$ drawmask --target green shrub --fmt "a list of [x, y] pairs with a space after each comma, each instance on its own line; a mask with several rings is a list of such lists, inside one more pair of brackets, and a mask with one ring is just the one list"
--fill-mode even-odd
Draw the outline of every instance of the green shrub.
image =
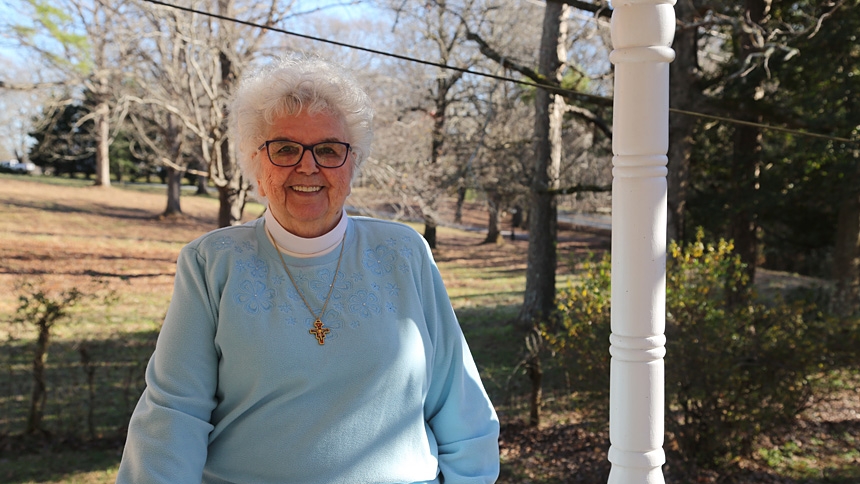
[[541, 327], [543, 339], [565, 369], [566, 377], [573, 391], [580, 393], [584, 411], [596, 419], [606, 420], [608, 416], [608, 394], [610, 371], [609, 367], [610, 305], [610, 259], [608, 255], [597, 261], [591, 255], [582, 265], [582, 280], [574, 286], [570, 283], [556, 297], [556, 313], [549, 324], [545, 324]]
[[[815, 305], [802, 300], [787, 302], [778, 297], [771, 301], [760, 301], [749, 287], [742, 264], [729, 241], [705, 244], [700, 230], [695, 241], [684, 246], [670, 244], [667, 261], [667, 296], [666, 414], [667, 448], [673, 460], [692, 468], [719, 469], [736, 457], [751, 455], [753, 438], [792, 423], [800, 411], [809, 404], [814, 381], [832, 365], [828, 345], [835, 343], [839, 324]], [[545, 339], [558, 357], [578, 375], [573, 380], [577, 390], [590, 392], [587, 409], [605, 414], [608, 405], [610, 260], [608, 256], [585, 265], [581, 283], [559, 292], [557, 317], [543, 329]]]

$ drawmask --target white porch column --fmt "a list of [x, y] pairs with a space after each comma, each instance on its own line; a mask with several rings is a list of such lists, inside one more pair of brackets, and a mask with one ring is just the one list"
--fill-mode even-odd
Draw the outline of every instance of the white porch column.
[[667, 182], [669, 63], [674, 59], [674, 52], [670, 47], [675, 29], [674, 0], [615, 0], [611, 26], [613, 49], [609, 59], [615, 66], [613, 133], [612, 246], [612, 300], [610, 350], [611, 355], [610, 400], [610, 446], [608, 458], [612, 465], [608, 484], [656, 484], [665, 482], [661, 467], [665, 462], [663, 443], [664, 426], [665, 282], [667, 203]]

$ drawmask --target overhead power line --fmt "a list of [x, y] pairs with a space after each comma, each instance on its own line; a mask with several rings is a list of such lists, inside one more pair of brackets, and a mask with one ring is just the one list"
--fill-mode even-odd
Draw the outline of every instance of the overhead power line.
[[715, 115], [700, 113], [670, 107], [668, 111], [691, 116], [700, 117], [730, 123], [755, 127], [792, 134], [829, 140], [850, 143], [860, 143], [860, 140], [854, 140], [847, 138], [823, 134], [783, 127], [770, 125], [749, 121], [741, 120]]
[[[612, 97], [589, 94], [521, 79], [516, 79], [505, 76], [462, 68], [356, 45], [341, 42], [286, 30], [281, 28], [263, 25], [236, 18], [156, 0], [143, 0], [149, 3], [239, 24], [305, 39], [401, 60], [482, 77], [524, 85], [551, 91], [556, 93], [597, 100], [605, 103], [614, 101]], [[803, 136], [848, 143], [860, 143], [859, 140], [789, 128], [742, 120], [721, 116], [685, 110], [670, 107], [669, 112], [741, 125], [749, 126]]]

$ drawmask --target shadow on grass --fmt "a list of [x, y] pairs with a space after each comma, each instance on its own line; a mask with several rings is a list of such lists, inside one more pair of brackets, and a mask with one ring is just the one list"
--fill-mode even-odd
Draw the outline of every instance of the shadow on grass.
[[103, 204], [95, 204], [89, 207], [85, 207], [46, 201], [42, 203], [38, 203], [15, 200], [6, 203], [14, 207], [40, 211], [63, 213], [77, 213], [107, 217], [136, 220], [154, 220], [158, 218], [158, 214], [155, 214], [147, 210], [126, 208], [121, 209]]
[[41, 429], [31, 434], [26, 433], [30, 394], [33, 383], [31, 368], [33, 341], [17, 339], [8, 340], [0, 344], [0, 483], [113, 483], [120, 459], [129, 417], [144, 387], [144, 369], [153, 349], [157, 331], [141, 331], [132, 333], [114, 334], [107, 338], [76, 341], [56, 341], [49, 347], [46, 378], [47, 395]]
[[8, 484], [31, 483], [114, 483], [122, 452], [116, 448], [111, 449], [92, 449], [54, 452], [48, 451], [37, 454], [22, 455], [11, 459], [0, 458], [0, 481]]
[[75, 213], [122, 220], [129, 220], [141, 222], [157, 222], [168, 220], [178, 223], [187, 222], [195, 224], [205, 224], [214, 222], [210, 217], [199, 217], [183, 213], [165, 217], [163, 212], [155, 212], [138, 208], [122, 207], [101, 203], [94, 203], [90, 205], [77, 206], [55, 202], [47, 202], [37, 203], [18, 200], [11, 201], [7, 199], [6, 204], [15, 207], [39, 211], [62, 213]]
[[[45, 415], [45, 427], [52, 437], [50, 444], [40, 437], [22, 438], [32, 382], [30, 372], [30, 342], [19, 340], [0, 343], [0, 482], [12, 484], [33, 483], [112, 483], [118, 466], [128, 418], [143, 388], [143, 373], [157, 336], [156, 331], [142, 331], [80, 342], [57, 342], [50, 347], [48, 381], [49, 400]], [[609, 442], [606, 422], [583, 422], [579, 402], [571, 397], [564, 373], [570, 369], [547, 363], [544, 385], [545, 397], [544, 424], [537, 428], [526, 426], [528, 379], [518, 364], [523, 356], [523, 339], [512, 324], [519, 310], [518, 304], [461, 308], [457, 313], [488, 392], [498, 408], [501, 421], [502, 474], [498, 482], [502, 484], [526, 483], [545, 484], [606, 482], [610, 467], [607, 457]], [[780, 468], [736, 469], [732, 476], [703, 475], [683, 478], [672, 474], [671, 461], [665, 472], [667, 483], [844, 484], [860, 482], [860, 472], [847, 455], [846, 465], [823, 468], [818, 476], [798, 478]], [[860, 438], [860, 421], [850, 420], [811, 428], [798, 438], [809, 439], [822, 434], [834, 434], [841, 448], [855, 448]], [[81, 358], [81, 348], [89, 354], [90, 362], [84, 365]], [[804, 455], [816, 456], [808, 444], [804, 441]]]
[[153, 350], [157, 334], [154, 330], [141, 332], [116, 334], [108, 338], [53, 342], [49, 347], [46, 367], [45, 382], [47, 392], [40, 429], [27, 437], [27, 424], [33, 384], [32, 370], [33, 342], [26, 340], [7, 340], [0, 345], [0, 441], [0, 452], [34, 452], [46, 446], [62, 444], [69, 447], [104, 441], [113, 441], [124, 437], [129, 416], [144, 387], [144, 369]]

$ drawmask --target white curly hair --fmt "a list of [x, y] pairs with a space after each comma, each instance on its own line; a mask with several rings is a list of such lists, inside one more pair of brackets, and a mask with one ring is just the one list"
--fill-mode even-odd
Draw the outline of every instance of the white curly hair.
[[344, 119], [349, 143], [356, 154], [354, 165], [353, 180], [357, 175], [363, 162], [369, 154], [373, 135], [372, 127], [373, 111], [369, 97], [352, 74], [345, 68], [318, 56], [296, 53], [278, 59], [249, 74], [242, 79], [233, 97], [229, 112], [231, 137], [236, 146], [239, 165], [246, 179], [251, 180], [255, 195], [265, 203], [264, 199], [257, 193], [255, 184], [260, 170], [259, 164], [253, 161], [253, 155], [264, 141], [264, 134], [277, 116], [296, 115], [303, 111], [309, 114], [325, 112], [340, 116]]

